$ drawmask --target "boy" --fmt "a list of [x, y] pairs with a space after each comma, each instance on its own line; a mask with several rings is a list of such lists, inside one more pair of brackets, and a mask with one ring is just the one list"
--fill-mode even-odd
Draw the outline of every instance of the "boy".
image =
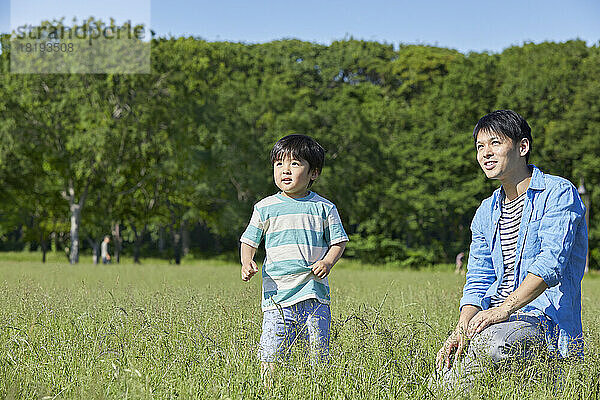
[[309, 339], [312, 355], [316, 361], [323, 361], [328, 357], [330, 322], [330, 296], [327, 276], [344, 251], [348, 239], [336, 208], [334, 204], [309, 190], [322, 171], [325, 151], [317, 142], [308, 136], [293, 134], [280, 139], [271, 150], [271, 161], [273, 165], [274, 181], [280, 192], [256, 203], [249, 225], [241, 237], [241, 278], [247, 282], [259, 271], [253, 258], [261, 240], [265, 239], [266, 256], [262, 269], [263, 286], [262, 293], [263, 322], [259, 350], [262, 373], [271, 372], [276, 362], [285, 358], [289, 353], [290, 346], [299, 338]]

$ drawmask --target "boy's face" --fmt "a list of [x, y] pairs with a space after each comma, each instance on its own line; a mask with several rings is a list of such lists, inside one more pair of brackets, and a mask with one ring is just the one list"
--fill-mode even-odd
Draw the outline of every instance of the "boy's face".
[[523, 139], [516, 146], [512, 139], [504, 135], [493, 132], [482, 131], [478, 133], [476, 142], [477, 160], [487, 177], [491, 179], [498, 179], [502, 181], [511, 177], [514, 172], [520, 169], [522, 163], [526, 165], [525, 156], [529, 149], [529, 140]]
[[315, 170], [310, 170], [309, 164], [306, 160], [299, 158], [294, 158], [287, 156], [282, 159], [274, 161], [274, 180], [277, 187], [287, 196], [293, 198], [300, 198], [306, 196], [308, 186], [311, 180], [315, 180], [318, 176], [319, 172]]

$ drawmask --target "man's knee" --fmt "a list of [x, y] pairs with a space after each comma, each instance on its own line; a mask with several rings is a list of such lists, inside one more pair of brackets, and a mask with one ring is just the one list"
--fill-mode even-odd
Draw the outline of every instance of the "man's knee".
[[479, 334], [474, 337], [470, 344], [476, 357], [480, 359], [485, 359], [490, 361], [495, 364], [496, 364], [504, 360], [508, 357], [507, 344], [507, 338], [503, 331], [499, 329], [494, 325], [492, 325], [484, 330]]
[[472, 340], [471, 344], [478, 357], [486, 357], [496, 364], [508, 359], [517, 358], [525, 358], [533, 351], [542, 345], [543, 341], [543, 335], [537, 327], [530, 323], [518, 321], [511, 321], [492, 325], [484, 330]]

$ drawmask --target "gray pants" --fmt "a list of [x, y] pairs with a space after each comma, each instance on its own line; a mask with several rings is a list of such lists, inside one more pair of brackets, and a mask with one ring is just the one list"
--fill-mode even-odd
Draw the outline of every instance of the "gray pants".
[[495, 368], [508, 361], [517, 359], [528, 358], [545, 344], [545, 338], [543, 326], [539, 318], [534, 316], [515, 314], [508, 321], [492, 325], [488, 327], [474, 337], [471, 341], [463, 359], [454, 362], [450, 368], [445, 368], [438, 382], [448, 391], [465, 391], [470, 389], [478, 375], [482, 374], [486, 369]]

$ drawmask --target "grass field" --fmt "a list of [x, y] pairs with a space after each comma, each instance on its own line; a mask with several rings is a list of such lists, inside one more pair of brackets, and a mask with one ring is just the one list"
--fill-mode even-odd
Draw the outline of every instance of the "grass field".
[[[314, 368], [307, 364], [302, 348], [298, 347], [286, 367], [276, 370], [272, 389], [262, 386], [256, 355], [260, 330], [260, 278], [244, 284], [240, 279], [238, 265], [219, 261], [197, 261], [178, 266], [158, 262], [99, 266], [84, 263], [72, 267], [59, 258], [45, 264], [0, 256], [0, 397], [10, 399], [199, 399], [226, 398], [273, 399], [444, 398], [427, 390], [427, 380], [432, 372], [435, 353], [457, 319], [457, 307], [464, 278], [444, 270], [413, 271], [368, 267], [342, 261], [330, 275], [333, 320], [330, 364]], [[475, 398], [515, 399], [564, 398], [583, 399], [598, 398], [600, 370], [600, 276], [592, 275], [585, 278], [583, 291], [586, 358], [584, 362], [560, 364], [541, 359], [481, 378], [470, 397]], [[564, 372], [561, 392], [557, 394], [554, 376], [560, 368]]]

